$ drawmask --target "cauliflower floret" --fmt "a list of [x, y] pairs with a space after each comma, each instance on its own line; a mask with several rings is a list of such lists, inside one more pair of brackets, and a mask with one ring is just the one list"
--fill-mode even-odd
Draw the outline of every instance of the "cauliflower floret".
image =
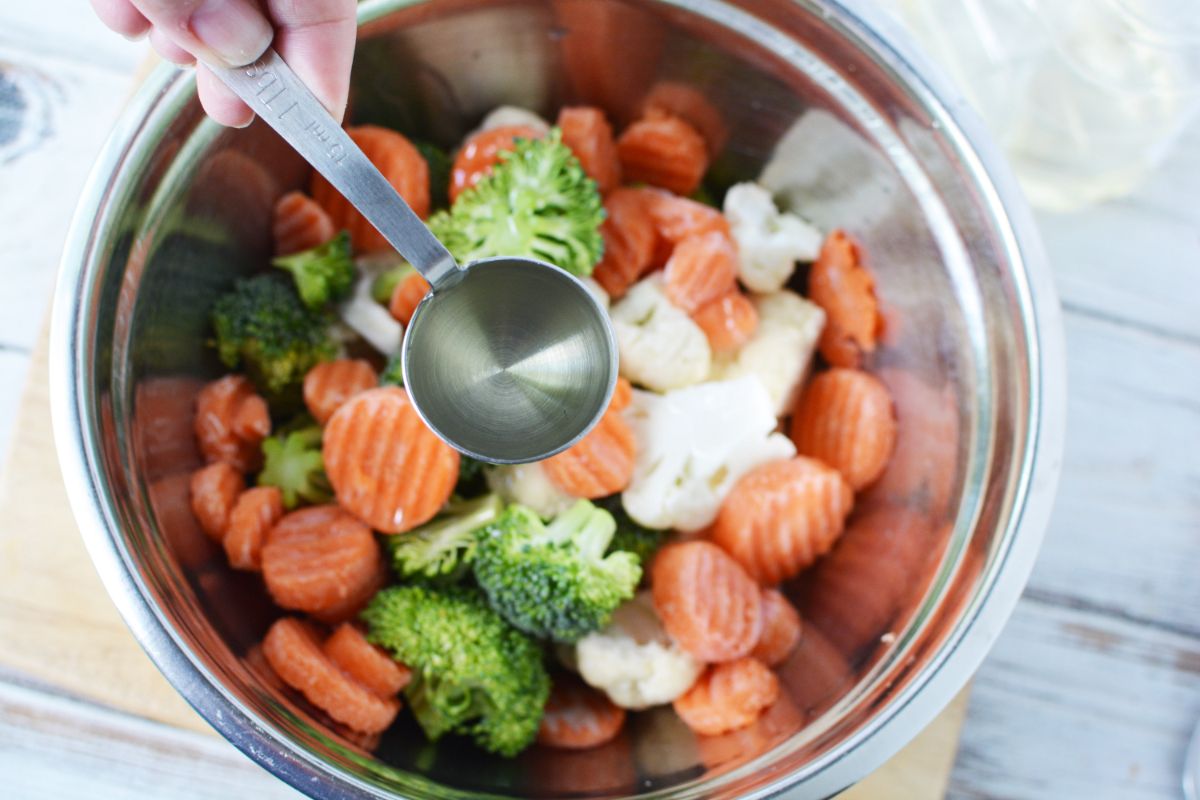
[[577, 498], [570, 496], [551, 481], [541, 463], [524, 463], [526, 464], [489, 466], [485, 468], [485, 478], [489, 488], [508, 503], [517, 503], [527, 506], [540, 516], [547, 519], [554, 517], [565, 511], [576, 502]]
[[336, 307], [338, 316], [343, 323], [356, 332], [373, 347], [381, 353], [389, 356], [399, 350], [402, 343], [404, 327], [392, 317], [388, 310], [373, 299], [371, 291], [375, 276], [364, 269], [355, 283], [351, 295]]
[[501, 105], [487, 114], [476, 129], [469, 134], [467, 138], [480, 132], [500, 127], [520, 125], [531, 127], [539, 131], [542, 136], [546, 135], [550, 129], [549, 123], [533, 111], [521, 107], [506, 105]]
[[755, 292], [776, 292], [790, 279], [797, 261], [812, 261], [818, 256], [822, 241], [821, 232], [795, 214], [779, 212], [769, 192], [758, 184], [748, 182], [735, 185], [726, 194], [723, 209], [738, 247], [739, 259], [739, 278], [746, 287]]
[[609, 625], [600, 631], [587, 635], [575, 645], [575, 661], [581, 676], [590, 685], [605, 692], [616, 705], [630, 709], [641, 709], [670, 702], [689, 689], [701, 673], [704, 665], [680, 648], [665, 631], [654, 608], [649, 591], [643, 591], [615, 611]]
[[749, 375], [756, 376], [767, 389], [776, 416], [786, 415], [794, 404], [797, 391], [810, 363], [816, 343], [825, 324], [825, 313], [821, 308], [790, 291], [783, 291], [755, 297], [753, 301], [759, 316], [759, 324], [753, 337], [734, 353], [719, 357], [714, 363], [711, 377], [717, 381]]
[[664, 294], [662, 273], [656, 273], [634, 285], [623, 299], [611, 308], [611, 317], [618, 345], [621, 374], [631, 381], [657, 391], [666, 391], [698, 383], [706, 378], [711, 367], [712, 353], [707, 339], [701, 328], [682, 310], [671, 303]]
[[769, 395], [757, 377], [750, 375], [731, 381], [707, 383], [659, 395], [637, 391], [625, 415], [636, 437], [637, 451], [632, 479], [622, 496], [623, 507], [636, 522], [651, 528], [693, 531], [711, 524], [728, 492], [743, 475], [762, 463], [789, 458], [795, 454], [794, 444], [784, 435], [774, 432], [777, 422]]

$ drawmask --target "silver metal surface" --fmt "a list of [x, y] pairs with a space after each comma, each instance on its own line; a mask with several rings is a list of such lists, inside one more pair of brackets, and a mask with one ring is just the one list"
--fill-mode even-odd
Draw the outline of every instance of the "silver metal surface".
[[[105, 585], [143, 646], [182, 694], [231, 742], [295, 787], [318, 797], [642, 796], [826, 798], [865, 775], [901, 748], [959, 691], [998, 635], [1029, 575], [1050, 510], [1061, 459], [1065, 397], [1062, 329], [1055, 294], [1029, 213], [1005, 167], [975, 119], [865, 3], [824, 0], [513, 0], [507, 3], [368, 1], [360, 5], [362, 32], [352, 90], [353, 120], [387, 125], [450, 147], [494, 105], [513, 102], [551, 114], [560, 102], [600, 103], [622, 127], [652, 92], [687, 106], [721, 150], [712, 172], [736, 180], [769, 167], [773, 189], [821, 225], [847, 227], [864, 243], [889, 317], [885, 342], [870, 366], [893, 387], [901, 428], [897, 459], [874, 488], [856, 498], [856, 520], [842, 541], [858, 555], [839, 561], [836, 553], [791, 590], [807, 621], [800, 647], [780, 672], [787, 702], [772, 711], [769, 726], [714, 741], [697, 741], [667, 713], [632, 714], [624, 736], [601, 750], [565, 755], [537, 748], [516, 761], [494, 759], [449, 738], [432, 745], [403, 720], [371, 753], [263, 672], [255, 647], [275, 613], [257, 578], [228, 570], [221, 552], [187, 522], [187, 475], [200, 463], [189, 433], [192, 397], [220, 368], [205, 346], [209, 303], [239, 275], [261, 268], [270, 254], [269, 219], [273, 201], [305, 180], [301, 162], [265, 125], [227, 132], [203, 120], [190, 75], [163, 69], [147, 83], [101, 156], [72, 226], [56, 300], [52, 345], [53, 409], [60, 456], [76, 516]], [[857, 523], [883, 519], [882, 536]], [[886, 532], [906, 530], [903, 548]]]
[[474, 263], [457, 286], [447, 292], [433, 292], [417, 309], [405, 333], [402, 362], [406, 386], [420, 415], [433, 430], [469, 455], [497, 463], [520, 463], [544, 459], [573, 445], [592, 428], [606, 409], [618, 376], [616, 343], [607, 313], [577, 279], [559, 268], [522, 259], [495, 258]]
[[320, 173], [425, 277], [431, 287], [405, 332], [402, 359], [405, 383], [417, 411], [437, 435], [465, 454], [494, 463], [521, 463], [545, 459], [575, 444], [601, 419], [617, 378], [617, 350], [610, 320], [584, 286], [562, 270], [532, 259], [498, 258], [461, 266], [275, 51], [269, 48], [255, 63], [239, 68], [208, 67]]

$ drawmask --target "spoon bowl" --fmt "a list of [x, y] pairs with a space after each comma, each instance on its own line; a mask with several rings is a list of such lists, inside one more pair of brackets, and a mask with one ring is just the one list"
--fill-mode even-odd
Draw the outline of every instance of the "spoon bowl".
[[573, 445], [594, 426], [606, 409], [617, 378], [616, 344], [604, 309], [579, 280], [563, 270], [536, 260], [500, 257], [475, 261], [462, 271], [461, 280], [428, 294], [414, 313], [404, 338], [402, 364], [406, 388], [419, 414], [434, 432], [468, 455], [496, 463], [522, 463], [546, 458]]

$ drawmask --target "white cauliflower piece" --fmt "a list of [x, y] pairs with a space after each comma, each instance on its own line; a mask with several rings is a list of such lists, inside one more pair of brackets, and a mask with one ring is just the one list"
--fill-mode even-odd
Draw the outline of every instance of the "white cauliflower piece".
[[796, 451], [790, 439], [775, 431], [777, 422], [770, 396], [756, 376], [748, 375], [735, 380], [702, 384], [658, 396], [637, 390], [625, 414], [638, 444], [632, 480], [622, 495], [623, 507], [634, 520], [647, 527], [693, 531], [711, 524], [732, 486], [750, 470], [766, 462], [790, 458]]
[[519, 503], [528, 507], [544, 518], [552, 518], [565, 511], [576, 502], [577, 498], [570, 496], [551, 481], [540, 463], [527, 463], [514, 465], [497, 465], [485, 467], [485, 478], [489, 488], [508, 503]]
[[808, 369], [815, 347], [825, 323], [825, 313], [821, 308], [790, 291], [783, 291], [755, 297], [753, 301], [759, 316], [759, 324], [753, 336], [735, 353], [720, 356], [714, 363], [711, 377], [717, 381], [751, 375], [756, 376], [767, 389], [776, 416], [786, 415], [794, 404], [797, 391]]
[[380, 353], [389, 356], [399, 350], [403, 339], [404, 328], [389, 312], [387, 308], [374, 300], [371, 291], [375, 275], [364, 270], [356, 280], [350, 296], [337, 306], [337, 314], [342, 322], [357, 333]]
[[755, 183], [745, 182], [731, 187], [725, 196], [723, 209], [738, 247], [739, 261], [739, 278], [746, 287], [755, 292], [774, 292], [782, 289], [793, 273], [796, 261], [812, 261], [818, 256], [822, 242], [821, 232], [797, 215], [779, 212], [768, 190]]
[[657, 391], [666, 391], [701, 382], [707, 377], [711, 367], [712, 355], [708, 340], [700, 327], [681, 309], [672, 304], [664, 293], [662, 274], [656, 273], [634, 285], [622, 300], [612, 307], [610, 313], [618, 345], [621, 374], [631, 381]]
[[609, 626], [582, 638], [575, 646], [575, 662], [584, 681], [607, 694], [613, 703], [624, 708], [639, 709], [669, 703], [689, 689], [703, 670], [704, 664], [681, 649], [667, 634], [654, 608], [649, 591], [643, 591], [615, 611]]
[[538, 130], [543, 137], [550, 131], [550, 124], [539, 115], [532, 111], [524, 108], [508, 105], [501, 105], [494, 109], [486, 115], [477, 128], [469, 134], [467, 138], [481, 132], [495, 128], [519, 125], [527, 126]]

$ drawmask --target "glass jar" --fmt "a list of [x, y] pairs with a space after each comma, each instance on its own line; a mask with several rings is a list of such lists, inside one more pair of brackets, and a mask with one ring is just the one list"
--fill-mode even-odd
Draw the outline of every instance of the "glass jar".
[[982, 116], [1007, 153], [1032, 203], [1047, 210], [1068, 210], [1128, 193], [1156, 166], [1200, 107], [1200, 2], [1196, 0], [889, 0], [892, 8], [934, 59], [941, 63]]

